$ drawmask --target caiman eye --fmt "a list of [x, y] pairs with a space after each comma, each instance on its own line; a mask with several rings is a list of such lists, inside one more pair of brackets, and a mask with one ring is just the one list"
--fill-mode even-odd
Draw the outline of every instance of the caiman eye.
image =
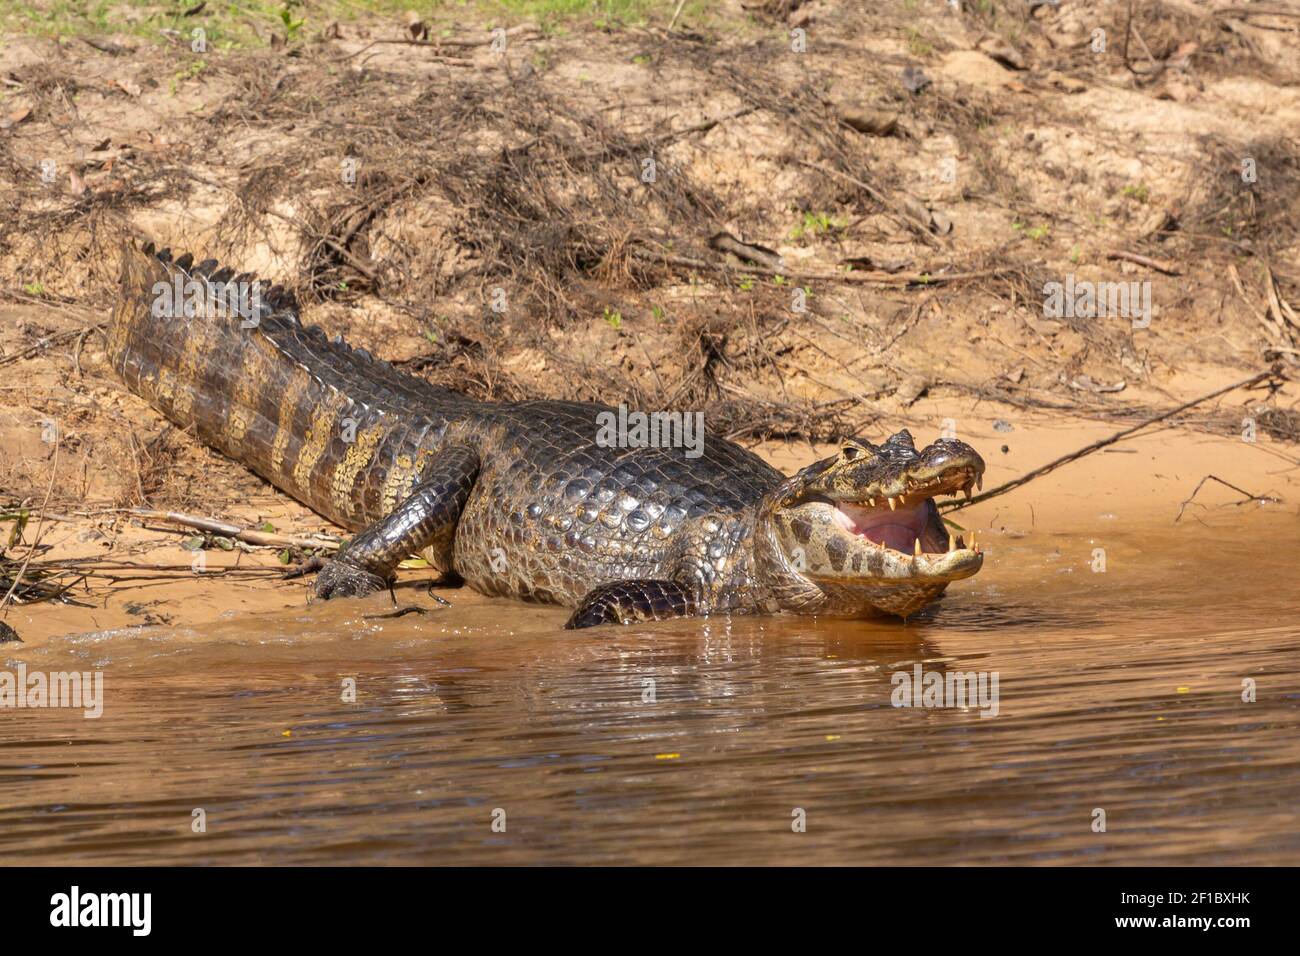
[[844, 459], [851, 462], [867, 457], [870, 453], [868, 449], [859, 444], [846, 442], [841, 449], [841, 453]]

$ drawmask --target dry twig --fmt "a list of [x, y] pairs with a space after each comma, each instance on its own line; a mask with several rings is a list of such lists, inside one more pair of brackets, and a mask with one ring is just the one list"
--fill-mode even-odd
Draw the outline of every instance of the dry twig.
[[1168, 419], [1195, 406], [1238, 389], [1247, 388], [1271, 378], [1281, 378], [1280, 366], [1275, 366], [1268, 370], [1185, 403], [1158, 415], [1145, 419], [1137, 424], [1054, 460], [1017, 478], [964, 501], [950, 501], [941, 506], [943, 510], [952, 511], [972, 505], [1006, 493], [1054, 470], [1059, 467], [1117, 442], [1148, 426]]
[[1261, 503], [1277, 500], [1269, 497], [1256, 495], [1241, 488], [1214, 475], [1205, 475], [1198, 483], [1189, 497], [1182, 502], [1177, 517], [1173, 520], [1176, 524], [1181, 518], [1185, 510], [1191, 503], [1205, 483], [1212, 480], [1242, 494], [1245, 498], [1233, 503], [1237, 505], [1243, 504], [1249, 501], [1257, 501]]

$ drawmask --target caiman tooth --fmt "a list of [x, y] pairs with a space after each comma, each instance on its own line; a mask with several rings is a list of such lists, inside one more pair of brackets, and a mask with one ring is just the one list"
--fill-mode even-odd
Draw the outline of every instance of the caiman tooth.
[[193, 255], [187, 252], [174, 261], [174, 265], [179, 269], [186, 272], [190, 272], [193, 261]]
[[890, 510], [892, 511], [896, 509], [896, 504], [895, 500], [892, 496], [887, 499]]
[[982, 491], [983, 484], [982, 475], [976, 478], [976, 486], [977, 490]]

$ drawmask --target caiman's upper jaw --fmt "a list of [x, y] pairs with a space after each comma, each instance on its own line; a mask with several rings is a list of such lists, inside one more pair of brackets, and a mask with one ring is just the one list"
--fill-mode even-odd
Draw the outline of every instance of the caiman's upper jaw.
[[926, 498], [963, 493], [970, 500], [973, 490], [981, 490], [985, 463], [970, 447], [953, 440], [942, 440], [926, 447], [920, 454], [909, 449], [895, 450], [891, 458], [883, 454], [870, 466], [853, 463], [835, 467], [820, 491], [829, 499], [874, 507], [878, 504], [892, 508]]
[[[965, 493], [969, 499], [972, 489], [982, 487], [982, 467], [975, 467], [975, 463], [964, 463], [957, 466], [945, 468], [936, 474], [901, 475], [881, 488], [879, 496], [869, 494], [862, 500], [847, 500], [835, 495], [827, 495], [828, 502], [835, 508], [835, 523], [849, 534], [864, 538], [874, 544], [911, 556], [940, 555], [967, 549], [964, 539], [946, 532], [933, 499], [935, 495]], [[970, 549], [979, 554], [973, 534]]]
[[904, 486], [899, 493], [900, 504], [908, 496], [919, 496], [930, 498], [940, 495], [954, 495], [961, 491], [969, 501], [972, 496], [972, 488], [982, 491], [983, 461], [968, 461], [957, 465], [943, 468], [936, 474], [926, 475], [904, 475]]

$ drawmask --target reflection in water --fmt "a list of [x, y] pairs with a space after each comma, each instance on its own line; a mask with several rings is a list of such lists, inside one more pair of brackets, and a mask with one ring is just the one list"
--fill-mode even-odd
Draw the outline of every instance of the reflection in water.
[[1054, 629], [1095, 629], [1104, 621], [1103, 616], [1087, 607], [1051, 607], [993, 595], [979, 602], [969, 601], [962, 603], [940, 602], [918, 613], [911, 623], [945, 629], [968, 630], [1004, 630], [1010, 628]]
[[[1294, 568], [1278, 568], [1276, 555], [1294, 553], [1282, 532], [1262, 524], [1216, 534], [1214, 555], [1182, 546], [1181, 529], [1149, 530], [1111, 544], [1111, 570], [1101, 575], [1062, 559], [1059, 540], [994, 542], [986, 572], [907, 624], [769, 619], [690, 621], [581, 633], [560, 631], [566, 612], [497, 601], [393, 619], [364, 619], [371, 606], [333, 605], [217, 625], [201, 633], [172, 630], [83, 635], [35, 648], [4, 647], [3, 658], [36, 669], [104, 668], [105, 717], [93, 722], [74, 710], [0, 711], [0, 854], [19, 862], [703, 863], [1296, 863], [1300, 858], [1295, 812], [1300, 781], [1300, 622]], [[891, 706], [892, 677], [919, 664], [926, 673], [999, 672], [999, 716], [984, 719], [976, 706], [902, 709]], [[807, 832], [791, 832], [794, 810], [806, 811]], [[196, 808], [206, 813], [206, 834], [191, 830]], [[1097, 808], [1106, 810], [1106, 832], [1092, 830]], [[495, 810], [504, 810], [506, 832], [491, 829]], [[345, 699], [348, 677], [356, 681], [356, 702]]]

